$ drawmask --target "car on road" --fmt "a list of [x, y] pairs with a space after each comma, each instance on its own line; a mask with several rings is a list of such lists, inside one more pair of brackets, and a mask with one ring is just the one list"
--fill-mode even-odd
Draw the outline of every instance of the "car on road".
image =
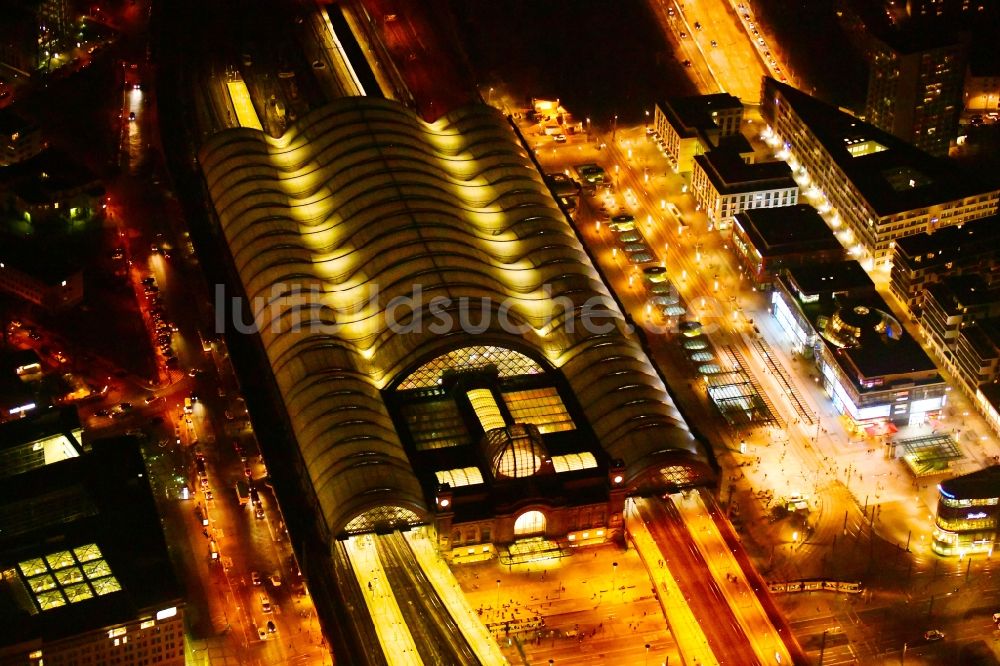
[[130, 112], [129, 115], [129, 121], [134, 121], [136, 120], [136, 116], [135, 112]]
[[252, 65], [252, 58], [250, 54], [243, 53], [241, 57], [243, 65], [248, 67]]
[[936, 641], [944, 639], [945, 635], [943, 631], [936, 629], [932, 629], [924, 633], [924, 639], [928, 641]]
[[270, 576], [269, 579], [271, 583], [274, 587], [280, 587], [282, 583], [281, 575], [276, 572]]
[[560, 133], [553, 136], [555, 143], [566, 143], [567, 139], [565, 135]]
[[702, 26], [700, 22], [695, 22], [694, 24], [694, 28], [697, 30], [701, 30], [702, 28]]
[[253, 586], [258, 586], [262, 584], [262, 579], [258, 571], [251, 571], [251, 581]]
[[716, 40], [712, 40], [710, 43], [713, 48], [718, 46], [718, 42]]
[[277, 627], [275, 623], [271, 620], [269, 620], [266, 625], [268, 633], [276, 633], [277, 631]]
[[145, 405], [150, 405], [159, 402], [163, 400], [163, 396], [150, 396], [144, 399]]
[[263, 613], [272, 613], [272, 608], [271, 603], [266, 595], [261, 594], [260, 597], [261, 608]]
[[260, 640], [267, 640], [268, 634], [264, 626], [257, 625], [257, 630], [258, 636]]
[[683, 31], [679, 33], [679, 35], [680, 39], [684, 39], [688, 36], [686, 32]]
[[316, 60], [312, 62], [312, 67], [315, 69], [325, 69], [326, 67], [325, 63], [319, 60]]
[[692, 62], [689, 60], [687, 59], [683, 61], [683, 66], [689, 68], [692, 66]]

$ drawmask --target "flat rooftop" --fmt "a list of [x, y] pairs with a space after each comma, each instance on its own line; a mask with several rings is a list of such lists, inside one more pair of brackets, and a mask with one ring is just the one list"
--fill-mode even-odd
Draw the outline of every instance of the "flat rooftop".
[[135, 619], [140, 612], [177, 606], [182, 595], [171, 564], [138, 441], [130, 436], [97, 441], [88, 454], [31, 470], [4, 480], [0, 487], [0, 570], [6, 572], [0, 584], [0, 646], [38, 639], [51, 641]]
[[875, 292], [875, 287], [873, 282], [861, 265], [854, 261], [822, 265], [798, 266], [788, 272], [789, 282], [804, 295], [831, 295], [838, 292]]
[[942, 281], [928, 285], [926, 289], [947, 313], [961, 313], [965, 308], [989, 305], [1000, 302], [1000, 288], [990, 286], [982, 276], [977, 274], [947, 275]]
[[703, 131], [715, 128], [716, 124], [712, 115], [713, 112], [741, 109], [743, 105], [738, 98], [728, 93], [718, 93], [714, 94], [669, 98], [660, 102], [659, 106], [680, 135], [692, 134], [697, 130]]
[[990, 359], [1000, 357], [1000, 318], [994, 317], [978, 321], [961, 329], [961, 334], [975, 351], [980, 359]]
[[891, 309], [878, 294], [873, 283], [857, 261], [849, 261], [835, 264], [792, 267], [779, 280], [804, 296], [817, 298], [808, 302], [799, 301], [799, 306], [829, 348], [842, 369], [852, 380], [859, 392], [888, 389], [892, 385], [863, 386], [863, 380], [896, 375], [936, 373], [932, 378], [913, 379], [918, 383], [940, 380], [934, 363], [891, 313]]
[[[881, 216], [928, 207], [982, 194], [995, 193], [998, 188], [997, 180], [966, 169], [950, 159], [931, 156], [900, 139], [788, 85], [767, 77], [764, 86], [764, 99], [770, 104], [777, 91], [782, 96], [876, 213]], [[783, 137], [793, 141], [795, 137]]]
[[994, 465], [971, 473], [944, 480], [939, 485], [939, 490], [945, 497], [957, 499], [987, 499], [1000, 497], [1000, 465]]
[[819, 252], [842, 249], [841, 245], [816, 209], [806, 204], [771, 208], [759, 208], [746, 210], [736, 216], [736, 221], [744, 231], [753, 245], [762, 256], [770, 256], [796, 253]]
[[959, 263], [981, 255], [997, 253], [1000, 248], [1000, 216], [995, 215], [966, 223], [960, 226], [949, 226], [930, 233], [922, 233], [903, 237], [896, 239], [895, 256], [906, 260], [914, 268], [940, 267], [953, 262]]
[[7, 108], [0, 108], [0, 134], [10, 135], [19, 132], [23, 132], [33, 130], [36, 128], [35, 124], [24, 118], [9, 107]]
[[731, 194], [773, 189], [797, 187], [790, 168], [785, 162], [778, 161], [747, 164], [736, 152], [716, 149], [695, 157], [695, 161], [702, 167], [711, 183], [720, 194]]

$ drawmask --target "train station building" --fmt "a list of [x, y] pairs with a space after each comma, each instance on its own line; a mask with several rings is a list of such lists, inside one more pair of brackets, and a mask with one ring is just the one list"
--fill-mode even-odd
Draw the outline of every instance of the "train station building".
[[343, 98], [309, 114], [277, 140], [243, 127], [211, 136], [199, 156], [241, 291], [251, 303], [262, 303], [257, 328], [296, 442], [296, 470], [328, 538], [436, 523], [440, 548], [486, 549], [532, 536], [563, 543], [605, 539], [620, 531], [623, 495], [708, 484], [713, 476], [700, 441], [691, 433], [658, 374], [530, 159], [503, 118], [487, 106], [470, 106], [429, 124], [395, 103], [373, 98]]

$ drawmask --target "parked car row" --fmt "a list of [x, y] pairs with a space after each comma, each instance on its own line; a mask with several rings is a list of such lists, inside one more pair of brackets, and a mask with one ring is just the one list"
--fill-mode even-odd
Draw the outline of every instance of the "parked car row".
[[143, 292], [147, 302], [153, 338], [157, 348], [164, 357], [167, 366], [172, 368], [177, 367], [177, 358], [172, 346], [172, 334], [177, 331], [177, 327], [166, 318], [166, 312], [164, 303], [154, 277], [148, 276], [142, 279]]

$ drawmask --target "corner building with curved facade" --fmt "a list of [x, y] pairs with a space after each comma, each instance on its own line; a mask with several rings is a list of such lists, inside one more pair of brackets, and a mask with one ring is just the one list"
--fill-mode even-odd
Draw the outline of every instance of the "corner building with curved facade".
[[495, 546], [534, 536], [564, 544], [603, 540], [620, 531], [625, 494], [661, 492], [706, 483], [713, 475], [699, 442], [692, 435], [617, 305], [506, 119], [485, 105], [465, 107], [429, 124], [394, 102], [370, 98], [343, 98], [305, 116], [277, 140], [250, 128], [229, 129], [210, 138], [199, 155], [215, 211], [246, 298], [255, 312], [260, 337], [296, 442], [301, 483], [310, 495], [327, 538], [435, 523], [440, 547], [454, 555], [492, 553]]

